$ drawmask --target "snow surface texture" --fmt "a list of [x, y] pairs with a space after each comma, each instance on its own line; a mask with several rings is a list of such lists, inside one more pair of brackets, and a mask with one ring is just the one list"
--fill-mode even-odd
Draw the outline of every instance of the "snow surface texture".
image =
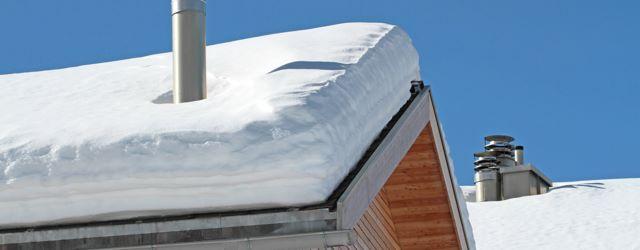
[[124, 218], [143, 215], [292, 206], [323, 202], [353, 166], [384, 126], [409, 98], [410, 81], [419, 78], [418, 56], [407, 34], [398, 27], [377, 23], [348, 23], [314, 29], [277, 34], [209, 46], [207, 52], [208, 99], [179, 105], [170, 104], [172, 79], [171, 54], [167, 53], [120, 61], [57, 70], [0, 76], [0, 227], [31, 224]]
[[[640, 179], [618, 179], [614, 180], [604, 180], [554, 183], [554, 187], [548, 194], [524, 197], [497, 202], [467, 203], [474, 234], [476, 239], [476, 247], [481, 250], [486, 249], [581, 249], [640, 249]], [[463, 187], [466, 193], [473, 193], [473, 187]]]

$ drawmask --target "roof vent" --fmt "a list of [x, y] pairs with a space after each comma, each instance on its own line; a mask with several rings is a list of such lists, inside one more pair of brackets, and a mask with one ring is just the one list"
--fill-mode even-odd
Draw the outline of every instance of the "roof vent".
[[172, 25], [173, 29], [172, 33], [173, 53], [173, 99], [174, 103], [180, 103], [201, 100], [206, 98], [206, 38], [205, 34], [206, 18], [206, 0], [172, 0]]
[[495, 201], [531, 195], [546, 193], [552, 185], [552, 181], [544, 175], [536, 168], [533, 165], [524, 163], [524, 146], [515, 146], [511, 143], [515, 140], [513, 137], [505, 135], [493, 135], [485, 137], [485, 151], [473, 154], [476, 158], [474, 163], [475, 167], [476, 201], [480, 202], [485, 201]]

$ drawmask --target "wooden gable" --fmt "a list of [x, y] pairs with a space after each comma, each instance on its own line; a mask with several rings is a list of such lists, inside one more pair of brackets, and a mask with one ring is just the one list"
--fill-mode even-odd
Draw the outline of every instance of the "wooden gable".
[[451, 206], [451, 198], [447, 190], [444, 171], [439, 156], [431, 122], [423, 130], [412, 146], [366, 211], [355, 226], [355, 231], [358, 236], [358, 240], [352, 249], [462, 249], [455, 223], [454, 210]]

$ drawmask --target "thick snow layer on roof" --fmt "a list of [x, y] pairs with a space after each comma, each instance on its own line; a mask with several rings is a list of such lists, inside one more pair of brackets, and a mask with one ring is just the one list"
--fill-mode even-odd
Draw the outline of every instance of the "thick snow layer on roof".
[[277, 34], [209, 46], [207, 52], [208, 99], [179, 105], [170, 104], [172, 79], [171, 54], [167, 53], [120, 61], [55, 70], [0, 76], [0, 227], [36, 223], [123, 218], [140, 215], [293, 206], [323, 202], [353, 166], [384, 126], [409, 98], [410, 81], [419, 78], [418, 56], [407, 34], [395, 26], [377, 23], [349, 23], [313, 29]]
[[[554, 187], [548, 194], [524, 197], [497, 202], [467, 203], [476, 243], [479, 250], [488, 249], [581, 249], [640, 249], [640, 179], [618, 179], [614, 180], [604, 180], [554, 183]], [[463, 187], [467, 193], [473, 192], [473, 187]]]

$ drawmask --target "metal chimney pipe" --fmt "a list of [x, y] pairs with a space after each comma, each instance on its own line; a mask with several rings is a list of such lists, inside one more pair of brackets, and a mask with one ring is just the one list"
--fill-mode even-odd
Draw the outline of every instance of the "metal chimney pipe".
[[206, 0], [172, 0], [172, 22], [173, 30], [172, 34], [173, 50], [173, 99], [174, 103], [180, 103], [201, 100], [206, 98], [207, 91], [206, 82], [206, 38], [205, 34], [206, 14]]
[[524, 165], [524, 146], [516, 146], [514, 151], [515, 157], [516, 165]]

